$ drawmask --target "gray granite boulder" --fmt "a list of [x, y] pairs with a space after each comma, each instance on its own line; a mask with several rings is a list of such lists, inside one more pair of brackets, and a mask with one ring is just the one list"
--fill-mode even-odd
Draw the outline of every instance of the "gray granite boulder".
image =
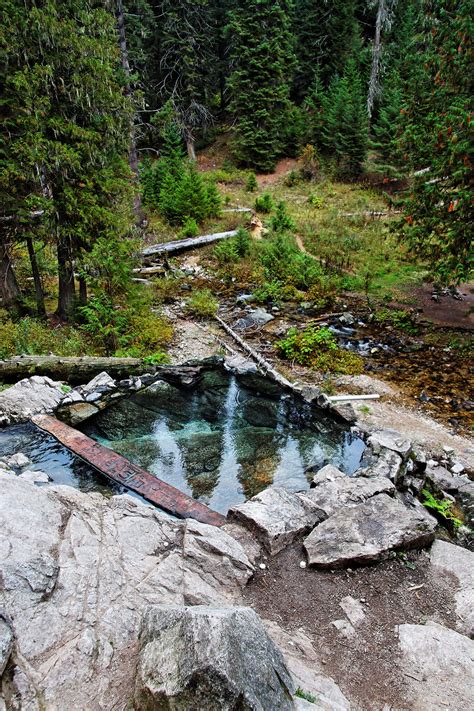
[[413, 509], [408, 509], [399, 501], [383, 493], [374, 496], [361, 504], [342, 508], [314, 529], [304, 542], [309, 564], [323, 568], [335, 568], [353, 564], [362, 564], [382, 560], [392, 550], [426, 546], [433, 541], [436, 522], [421, 506]]
[[338, 476], [332, 481], [317, 481], [317, 474], [312, 483], [317, 482], [315, 487], [306, 492], [297, 495], [305, 506], [318, 512], [320, 519], [327, 518], [343, 507], [351, 506], [362, 502], [378, 494], [383, 493], [394, 495], [396, 489], [390, 480], [384, 477], [365, 478], [361, 477]]
[[458, 618], [458, 630], [474, 639], [474, 553], [466, 549], [441, 540], [435, 540], [430, 552], [430, 560], [435, 569], [454, 575], [457, 580], [458, 588], [455, 592], [456, 608], [456, 614]]
[[150, 608], [144, 617], [140, 634], [141, 651], [139, 656], [135, 698], [136, 707], [144, 711], [159, 709], [178, 711], [196, 711], [200, 709], [208, 711], [268, 711], [272, 710], [291, 711], [295, 708], [292, 696], [294, 691], [293, 682], [281, 653], [271, 640], [256, 613], [248, 607], [220, 608], [201, 606], [187, 608], [158, 606]]
[[177, 521], [129, 496], [104, 497], [99, 494], [89, 494], [64, 486], [37, 487], [13, 474], [0, 474], [0, 570], [2, 611], [10, 621], [15, 640], [14, 664], [6, 668], [8, 693], [7, 708], [36, 709], [98, 709], [126, 708], [133, 696], [141, 616], [150, 605], [223, 605], [242, 604], [242, 589], [254, 571], [240, 544], [221, 529], [192, 521]]
[[297, 495], [287, 492], [283, 487], [269, 487], [245, 503], [232, 507], [228, 513], [228, 519], [239, 523], [254, 533], [270, 554], [275, 554], [309, 531], [319, 521], [325, 517], [323, 512], [308, 504]]
[[394, 430], [387, 429], [374, 432], [368, 439], [368, 444], [371, 446], [375, 453], [381, 452], [383, 448], [399, 453], [404, 459], [408, 456], [412, 448], [412, 442]]
[[13, 634], [10, 626], [4, 618], [0, 614], [0, 678], [2, 676], [8, 662], [13, 646]]
[[24, 379], [0, 393], [0, 425], [7, 426], [14, 423], [25, 422], [34, 414], [54, 412], [64, 396], [61, 382], [56, 382], [47, 377], [39, 376], [33, 376], [29, 379]]
[[430, 621], [425, 625], [402, 624], [398, 629], [401, 655], [400, 664], [407, 685], [410, 702], [409, 708], [415, 711], [439, 711], [443, 709], [455, 709], [459, 711], [469, 711], [473, 708], [474, 694], [474, 641], [452, 630]]

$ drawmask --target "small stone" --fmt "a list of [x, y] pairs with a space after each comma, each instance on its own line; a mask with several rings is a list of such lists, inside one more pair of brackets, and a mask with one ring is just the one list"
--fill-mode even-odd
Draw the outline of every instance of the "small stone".
[[266, 565], [264, 563], [260, 563], [259, 566], [259, 567], [261, 570], [265, 570], [266, 569]]
[[439, 466], [439, 462], [438, 461], [433, 459], [429, 459], [427, 463], [427, 466], [430, 467], [435, 467]]
[[47, 483], [50, 481], [50, 477], [45, 472], [39, 471], [30, 470], [26, 470], [19, 474], [20, 478], [24, 479], [32, 483]]
[[305, 569], [307, 567], [307, 563], [304, 561], [300, 561], [300, 564], [299, 565], [301, 569]]
[[355, 629], [347, 620], [339, 619], [331, 622], [331, 625], [335, 627], [342, 635], [346, 637], [352, 637], [355, 633]]
[[454, 448], [453, 448], [449, 446], [443, 445], [442, 449], [446, 454], [450, 455], [454, 453]]
[[464, 466], [459, 462], [457, 461], [453, 463], [453, 465], [451, 467], [451, 472], [454, 474], [461, 474], [464, 470]]
[[21, 469], [31, 464], [31, 460], [26, 456], [22, 453], [17, 453], [12, 455], [5, 460], [8, 466]]

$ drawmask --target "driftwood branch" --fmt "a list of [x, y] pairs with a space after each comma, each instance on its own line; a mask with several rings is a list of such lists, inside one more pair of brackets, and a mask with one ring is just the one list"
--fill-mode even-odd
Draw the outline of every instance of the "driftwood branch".
[[225, 322], [218, 316], [216, 314], [215, 319], [224, 330], [227, 333], [238, 343], [245, 352], [249, 354], [254, 361], [276, 382], [282, 386], [298, 393], [301, 392], [299, 387], [285, 378], [264, 358], [245, 341]]
[[171, 242], [152, 245], [141, 250], [141, 256], [146, 257], [154, 255], [176, 253], [197, 247], [204, 246], [211, 243], [232, 237], [237, 234], [237, 230], [231, 230], [226, 232], [204, 235], [197, 237], [184, 239]]

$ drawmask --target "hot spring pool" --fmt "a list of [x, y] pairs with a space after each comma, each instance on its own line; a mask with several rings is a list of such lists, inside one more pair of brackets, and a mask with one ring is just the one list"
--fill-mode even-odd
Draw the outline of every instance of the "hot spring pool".
[[[316, 416], [308, 406], [283, 393], [276, 385], [262, 378], [249, 381], [228, 375], [224, 370], [206, 371], [194, 388], [186, 389], [162, 382], [115, 404], [87, 421], [81, 428], [86, 434], [213, 509], [225, 514], [231, 505], [241, 502], [273, 484], [295, 491], [307, 489], [314, 470], [330, 462], [351, 476], [358, 467], [365, 447], [363, 441], [329, 418]], [[126, 491], [123, 487], [114, 484], [73, 455], [53, 438], [31, 425], [21, 425], [0, 431], [0, 457], [21, 451], [33, 461], [31, 468], [47, 472], [56, 484], [68, 484], [85, 491], [98, 491], [108, 494]]]

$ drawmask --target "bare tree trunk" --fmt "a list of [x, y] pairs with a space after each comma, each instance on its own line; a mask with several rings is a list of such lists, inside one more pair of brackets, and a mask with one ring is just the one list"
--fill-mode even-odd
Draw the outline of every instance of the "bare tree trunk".
[[387, 18], [388, 9], [386, 5], [386, 0], [379, 0], [376, 20], [375, 33], [372, 55], [372, 62], [367, 101], [367, 111], [370, 119], [372, 115], [375, 101], [380, 91], [380, 75], [381, 65], [382, 43], [382, 28]]
[[[119, 38], [119, 43], [122, 66], [126, 80], [125, 89], [125, 94], [128, 98], [132, 96], [132, 89], [130, 79], [131, 74], [130, 69], [126, 36], [123, 4], [122, 0], [117, 0], [117, 6], [116, 13]], [[136, 139], [134, 125], [132, 120], [130, 128], [129, 164], [134, 177], [134, 181], [136, 189], [134, 200], [134, 210], [137, 224], [141, 225], [144, 221], [144, 214], [142, 209], [141, 198], [138, 181], [138, 155], [136, 145]]]
[[81, 307], [86, 306], [88, 299], [87, 288], [87, 284], [86, 280], [84, 276], [79, 276], [79, 303]]
[[6, 244], [5, 237], [0, 237], [0, 295], [2, 299], [2, 303], [3, 307], [20, 313], [22, 311], [21, 298], [21, 293], [9, 254], [8, 245]]
[[188, 157], [191, 161], [195, 162], [196, 160], [195, 144], [194, 139], [189, 133], [186, 137], [186, 145], [187, 149]]
[[58, 307], [56, 313], [58, 317], [66, 321], [70, 320], [73, 317], [76, 300], [76, 295], [72, 254], [69, 241], [58, 235], [57, 244], [58, 275], [59, 281]]
[[35, 289], [37, 312], [38, 316], [42, 317], [46, 317], [46, 312], [44, 300], [44, 293], [39, 269], [33, 242], [31, 235], [26, 235], [26, 241]]

